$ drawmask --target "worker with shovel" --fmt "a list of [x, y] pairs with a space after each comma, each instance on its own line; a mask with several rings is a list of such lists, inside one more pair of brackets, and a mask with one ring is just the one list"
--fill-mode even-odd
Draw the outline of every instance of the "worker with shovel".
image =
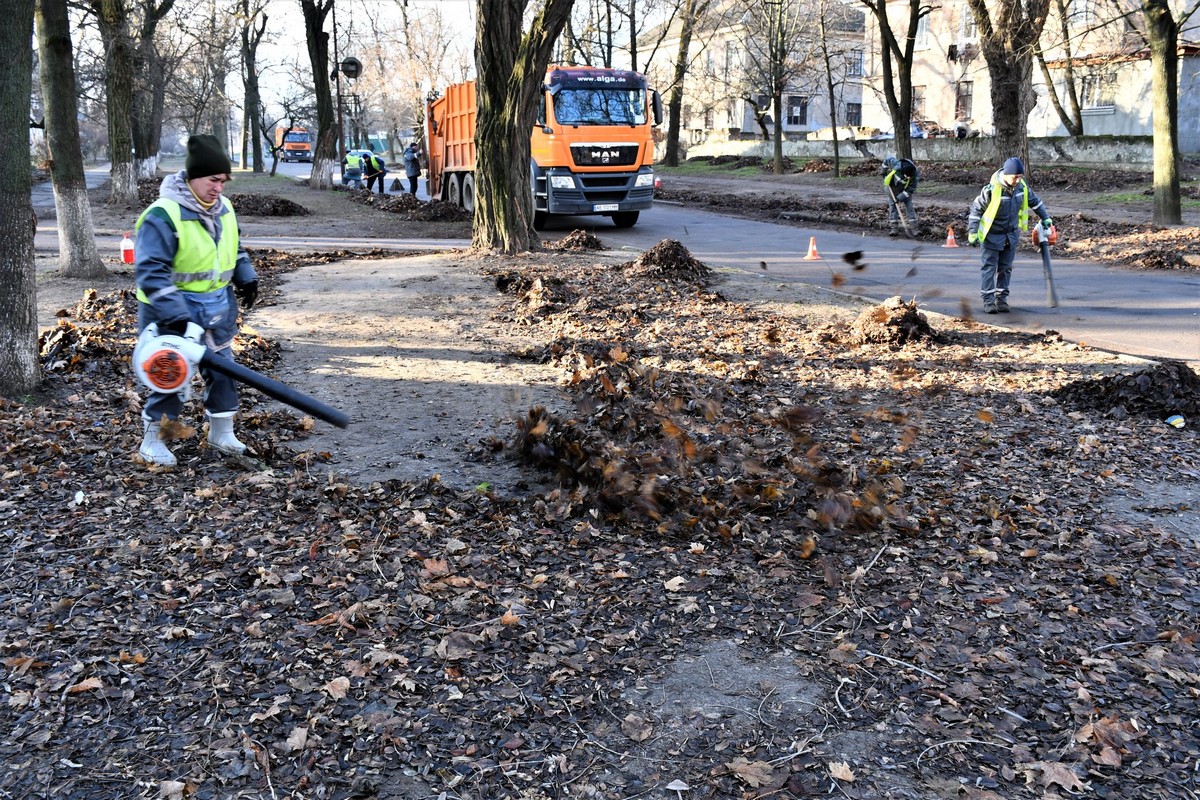
[[919, 172], [914, 162], [908, 159], [889, 157], [884, 163], [885, 178], [884, 183], [888, 198], [889, 236], [898, 236], [902, 227], [905, 234], [911, 237], [916, 236], [917, 222], [912, 197], [919, 184]]
[[1007, 300], [1013, 263], [1022, 232], [1029, 230], [1029, 216], [1031, 211], [1039, 217], [1044, 231], [1049, 232], [1052, 227], [1052, 220], [1044, 204], [1024, 180], [1024, 166], [1021, 159], [1014, 157], [1006, 160], [1001, 169], [996, 171], [971, 205], [968, 216], [968, 243], [974, 247], [982, 247], [981, 260], [981, 296], [985, 314], [1005, 313], [1010, 310]]

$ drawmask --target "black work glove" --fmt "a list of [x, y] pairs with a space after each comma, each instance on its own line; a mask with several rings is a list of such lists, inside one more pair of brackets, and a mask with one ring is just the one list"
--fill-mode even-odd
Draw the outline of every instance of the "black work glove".
[[902, 203], [910, 197], [910, 193], [906, 192], [902, 192], [896, 196], [896, 201]]
[[189, 321], [188, 317], [182, 319], [174, 320], [167, 322], [159, 322], [158, 327], [160, 334], [170, 334], [177, 335], [181, 337], [185, 335]]
[[253, 280], [242, 285], [236, 288], [236, 292], [244, 308], [248, 310], [252, 308], [256, 300], [258, 292], [258, 284], [257, 280]]
[[976, 239], [972, 239], [969, 243], [971, 247], [976, 248], [980, 247], [981, 245], [980, 241]]

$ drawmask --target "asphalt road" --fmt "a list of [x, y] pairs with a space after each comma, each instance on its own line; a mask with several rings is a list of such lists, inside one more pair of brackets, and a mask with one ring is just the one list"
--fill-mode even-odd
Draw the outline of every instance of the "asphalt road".
[[[965, 303], [973, 316], [988, 323], [1025, 331], [1056, 330], [1069, 340], [1134, 355], [1200, 361], [1200, 273], [1161, 270], [1135, 271], [1074, 260], [1054, 260], [1052, 265], [1059, 305], [1049, 309], [1040, 255], [1022, 250], [1013, 268], [1009, 314], [983, 316], [979, 293], [979, 251], [965, 246], [953, 249], [904, 239], [752, 221], [661, 202], [643, 214], [635, 228], [620, 230], [605, 221], [586, 217], [555, 219], [544, 233], [552, 237], [588, 225], [606, 245], [642, 251], [665, 239], [679, 239], [698, 260], [714, 267], [735, 268], [762, 275], [766, 287], [773, 282], [798, 281], [831, 287], [835, 272], [845, 279], [839, 290], [879, 300], [897, 295], [918, 301], [922, 308], [947, 315], [960, 315]], [[841, 259], [843, 252], [862, 251], [866, 268], [857, 272]], [[804, 260], [814, 236], [820, 260]]]
[[[1069, 340], [1133, 355], [1200, 362], [1200, 272], [1136, 271], [1073, 260], [1056, 260], [1053, 264], [1059, 307], [1048, 308], [1040, 258], [1031, 252], [1021, 252], [1015, 264], [1010, 296], [1011, 314], [983, 316], [978, 295], [979, 252], [966, 246], [952, 249], [901, 239], [746, 220], [661, 202], [642, 215], [636, 227], [617, 230], [606, 218], [580, 217], [553, 219], [543, 235], [555, 239], [577, 228], [591, 229], [608, 247], [640, 252], [665, 239], [679, 239], [695, 257], [713, 267], [745, 270], [763, 277], [765, 293], [773, 282], [798, 281], [831, 287], [836, 273], [841, 276], [840, 291], [880, 300], [897, 295], [918, 301], [922, 308], [948, 315], [960, 315], [965, 305], [975, 317], [995, 325], [1028, 332], [1057, 331]], [[332, 247], [389, 247], [406, 250], [425, 250], [467, 246], [466, 240], [336, 239], [290, 237], [286, 238], [246, 238], [247, 246], [292, 249]], [[855, 271], [840, 256], [850, 251], [862, 251], [866, 269]], [[34, 203], [54, 205], [49, 183], [34, 187]], [[56, 246], [52, 224], [43, 223], [38, 238], [39, 247]], [[297, 176], [309, 174], [310, 164], [281, 164], [281, 172]], [[89, 185], [107, 178], [104, 170], [89, 171]], [[804, 260], [814, 237], [819, 260]]]

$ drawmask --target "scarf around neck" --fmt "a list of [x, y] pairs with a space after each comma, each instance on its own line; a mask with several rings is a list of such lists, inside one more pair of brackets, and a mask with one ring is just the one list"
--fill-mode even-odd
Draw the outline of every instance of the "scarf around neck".
[[186, 208], [196, 213], [214, 241], [219, 241], [222, 228], [221, 216], [224, 212], [224, 206], [220, 198], [209, 208], [204, 208], [188, 186], [186, 174], [186, 170], [182, 170], [177, 173], [166, 176], [160, 186], [160, 198], [168, 199], [179, 203], [181, 207]]

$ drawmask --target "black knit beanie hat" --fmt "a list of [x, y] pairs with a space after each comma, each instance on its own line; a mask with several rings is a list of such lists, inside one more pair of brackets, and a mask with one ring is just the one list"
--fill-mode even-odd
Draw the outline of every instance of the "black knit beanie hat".
[[220, 174], [225, 175], [231, 173], [231, 162], [220, 142], [215, 136], [204, 134], [190, 136], [187, 143], [187, 154], [185, 163], [187, 178], [191, 180]]

